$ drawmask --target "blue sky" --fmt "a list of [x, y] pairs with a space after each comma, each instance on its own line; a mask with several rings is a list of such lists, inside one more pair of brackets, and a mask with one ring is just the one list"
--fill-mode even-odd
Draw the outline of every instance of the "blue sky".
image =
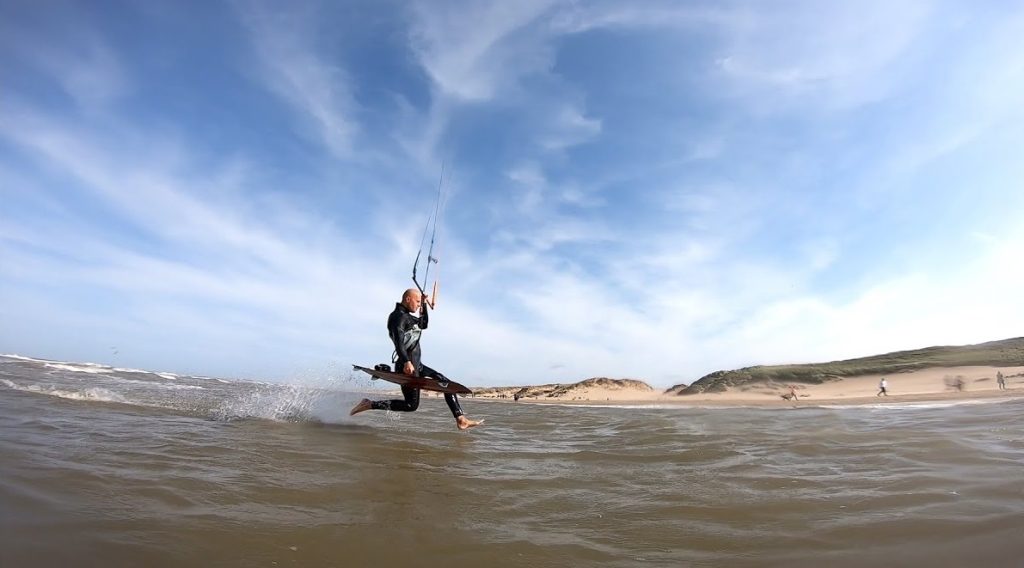
[[1024, 10], [1009, 2], [459, 2], [0, 2], [0, 352], [202, 374], [295, 380], [344, 374], [348, 364], [386, 361], [391, 352], [384, 321], [409, 279], [443, 163], [448, 171], [438, 268], [442, 292], [424, 343], [425, 362], [473, 385], [567, 382], [595, 376], [642, 378], [657, 387], [692, 381], [709, 372], [755, 364], [822, 361], [932, 345], [970, 343], [1022, 335], [1024, 260]]

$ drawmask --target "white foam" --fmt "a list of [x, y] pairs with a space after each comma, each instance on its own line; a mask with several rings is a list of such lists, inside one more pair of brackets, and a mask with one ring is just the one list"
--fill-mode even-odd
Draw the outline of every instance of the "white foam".
[[120, 384], [134, 384], [143, 385], [147, 387], [153, 387], [168, 390], [205, 390], [205, 387], [194, 385], [190, 385], [174, 383], [166, 383], [155, 381], [150, 381], [122, 378], [119, 377], [115, 379]]
[[[229, 384], [237, 381], [199, 375], [184, 375], [171, 372], [160, 372], [141, 369], [117, 367], [94, 363], [76, 363], [34, 358], [15, 354], [0, 354], [0, 357], [33, 362], [44, 363], [44, 367], [71, 372], [92, 374], [111, 373], [111, 372], [145, 374], [155, 375], [167, 380], [177, 380], [183, 377], [188, 378], [215, 381], [224, 384]], [[255, 384], [271, 385], [276, 383], [255, 382]]]
[[843, 405], [823, 405], [817, 407], [819, 408], [832, 409], [861, 409], [884, 410], [932, 409], [947, 408], [961, 406], [1003, 403], [1020, 399], [1006, 398], [998, 398], [996, 399], [973, 399], [949, 401], [930, 401], [895, 403], [859, 404]]
[[231, 383], [234, 381], [229, 380], [211, 377], [196, 375], [183, 375], [187, 378], [205, 380], [216, 381], [225, 384]]
[[91, 374], [99, 374], [108, 372], [112, 370], [110, 367], [89, 363], [79, 365], [75, 364], [51, 363], [45, 363], [45, 367], [72, 372], [77, 372]]
[[116, 367], [112, 369], [117, 372], [126, 373], [155, 375], [168, 380], [178, 380], [179, 375], [169, 372], [157, 372], [131, 368]]
[[639, 409], [643, 410], [648, 409], [652, 410], [675, 409], [691, 409], [697, 407], [678, 405], [656, 404], [598, 404], [586, 403], [582, 404], [562, 403], [541, 403], [543, 404], [565, 408], [580, 408], [584, 409], [591, 408], [614, 409]]
[[241, 397], [222, 401], [220, 407], [214, 411], [214, 416], [222, 420], [231, 420], [241, 418], [259, 418], [287, 422], [304, 421], [312, 418], [311, 409], [324, 395], [325, 391], [293, 385], [276, 386], [272, 389], [258, 389]]
[[63, 398], [74, 400], [82, 400], [106, 402], [115, 402], [122, 403], [127, 402], [125, 398], [117, 393], [101, 388], [89, 388], [82, 391], [67, 391], [56, 389], [43, 393]]
[[39, 359], [15, 354], [1, 354], [2, 357], [20, 360], [38, 362], [52, 362], [52, 360]]
[[145, 370], [129, 368], [124, 368], [116, 367], [112, 370], [119, 372], [131, 373], [142, 374], [150, 374], [150, 372]]
[[[745, 409], [768, 410], [786, 410], [790, 407], [770, 407], [759, 405], [729, 404], [731, 405], [713, 404], [703, 405], [696, 403], [692, 404], [652, 403], [596, 404], [588, 402], [582, 403], [561, 402], [557, 403], [545, 402], [536, 404], [566, 408], [577, 408], [628, 409], [651, 410], [712, 410]], [[474, 401], [488, 401], [488, 398], [474, 399]], [[534, 404], [532, 401], [522, 404]], [[507, 402], [498, 401], [502, 404], [508, 404]]]
[[58, 389], [56, 388], [34, 384], [26, 385], [19, 385], [8, 380], [1, 380], [5, 385], [16, 390], [51, 396], [73, 400], [125, 403], [126, 399], [118, 393], [101, 388], [96, 387], [84, 389], [79, 391]]

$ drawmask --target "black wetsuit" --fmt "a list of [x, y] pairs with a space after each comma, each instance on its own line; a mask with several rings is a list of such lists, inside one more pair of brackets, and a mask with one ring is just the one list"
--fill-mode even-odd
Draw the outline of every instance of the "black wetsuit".
[[[428, 327], [429, 319], [426, 303], [421, 305], [421, 310], [418, 316], [409, 311], [404, 305], [398, 302], [388, 319], [388, 332], [395, 347], [395, 372], [402, 373], [406, 362], [412, 362], [415, 374], [421, 377], [430, 378], [444, 382], [448, 379], [439, 372], [421, 363], [420, 333]], [[371, 407], [375, 409], [409, 412], [416, 411], [419, 405], [420, 389], [404, 385], [401, 388], [405, 400], [374, 401]], [[456, 394], [444, 393], [445, 401], [456, 419], [464, 414]]]

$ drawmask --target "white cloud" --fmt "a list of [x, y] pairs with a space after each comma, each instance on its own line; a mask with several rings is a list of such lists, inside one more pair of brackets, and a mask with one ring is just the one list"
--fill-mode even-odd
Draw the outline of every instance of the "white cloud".
[[[143, 306], [132, 313], [154, 329], [167, 328], [166, 310], [179, 314], [175, 321], [204, 322], [195, 331], [178, 337], [183, 347], [203, 345], [204, 338], [222, 337], [242, 329], [259, 329], [265, 345], [277, 342], [282, 354], [314, 346], [323, 351], [333, 346], [357, 354], [371, 348], [364, 329], [378, 324], [379, 314], [359, 307], [391, 304], [393, 287], [406, 285], [392, 275], [405, 272], [404, 256], [399, 267], [387, 248], [362, 248], [352, 243], [353, 235], [334, 233], [324, 219], [312, 212], [252, 208], [247, 202], [229, 198], [232, 190], [199, 194], [224, 177], [190, 170], [189, 156], [183, 156], [184, 169], [171, 169], [111, 140], [132, 140], [138, 132], [114, 131], [108, 139], [94, 130], [78, 131], [22, 110], [0, 114], [6, 138], [47, 163], [52, 175], [66, 176], [68, 186], [85, 192], [76, 198], [93, 199], [114, 211], [114, 228], [108, 227], [109, 221], [76, 220], [72, 211], [37, 209], [38, 217], [7, 218], [5, 228], [4, 256], [10, 263], [3, 273], [20, 281], [45, 283], [58, 273], [62, 284], [116, 293], [126, 300], [125, 306]], [[161, 243], [152, 250], [135, 239], [121, 238], [127, 224], [129, 233], [142, 232], [145, 240]], [[304, 233], [286, 232], [276, 227], [297, 223], [296, 219], [280, 220], [300, 215]], [[67, 306], [68, 310], [90, 311], [85, 305]], [[206, 360], [218, 360], [216, 348], [206, 355]], [[240, 320], [224, 316], [236, 311], [245, 316]], [[125, 317], [126, 313], [114, 311], [110, 317]], [[16, 176], [5, 177], [6, 182], [18, 183]], [[365, 247], [374, 237], [362, 236]], [[164, 313], [145, 306], [163, 306]], [[253, 187], [249, 187], [248, 199], [254, 199]]]
[[546, 71], [552, 63], [552, 51], [542, 26], [530, 26], [554, 5], [553, 0], [530, 0], [518, 2], [421, 2], [413, 5], [414, 18], [411, 38], [414, 52], [428, 74], [443, 94], [468, 101], [484, 101], [494, 98], [498, 91], [515, 86], [519, 78], [529, 73]]
[[6, 49], [9, 55], [43, 71], [59, 84], [63, 91], [75, 101], [80, 109], [86, 112], [95, 112], [101, 110], [129, 94], [133, 88], [121, 62], [111, 47], [89, 27], [80, 23], [64, 26], [62, 37], [52, 41], [43, 39], [44, 35], [28, 24], [15, 25], [13, 20], [5, 23], [0, 22], [0, 47]]
[[409, 162], [423, 172], [430, 171], [451, 157], [450, 151], [444, 147], [446, 143], [445, 135], [452, 112], [453, 102], [440, 96], [431, 99], [429, 108], [422, 113], [404, 101], [400, 104], [401, 112], [401, 119], [394, 135], [398, 145], [407, 157]]
[[804, 256], [806, 266], [815, 271], [821, 271], [833, 265], [840, 256], [840, 246], [833, 237], [823, 237], [810, 241], [806, 242], [800, 247]]
[[[792, 106], [798, 100], [805, 110], [812, 108], [848, 108], [862, 105], [890, 96], [898, 84], [907, 79], [905, 66], [900, 63], [921, 36], [931, 11], [931, 2], [923, 0], [894, 4], [880, 1], [851, 4], [805, 2], [786, 10], [778, 10], [777, 6], [751, 4], [735, 11], [720, 30], [727, 43], [717, 61], [719, 68], [734, 83], [734, 96], [747, 98], [750, 109]], [[807, 100], [814, 101], [814, 107], [806, 107]]]
[[548, 182], [539, 165], [535, 161], [521, 164], [506, 172], [506, 176], [518, 186], [523, 188], [522, 197], [519, 201], [519, 211], [525, 213], [535, 213], [543, 203]]
[[353, 141], [359, 132], [359, 126], [355, 118], [358, 107], [349, 85], [350, 79], [346, 71], [337, 64], [329, 62], [317, 54], [313, 40], [316, 30], [315, 15], [296, 10], [292, 6], [289, 11], [277, 10], [257, 2], [237, 2], [238, 11], [249, 31], [260, 62], [261, 70], [260, 77], [267, 87], [290, 105], [314, 131], [317, 137], [338, 158], [349, 158], [353, 152]]
[[656, 30], [672, 30], [696, 32], [705, 29], [709, 26], [722, 26], [733, 20], [732, 12], [728, 6], [721, 6], [716, 3], [709, 7], [689, 5], [668, 1], [645, 1], [641, 0], [625, 3], [612, 0], [582, 3], [569, 3], [562, 5], [562, 9], [551, 18], [550, 26], [559, 33], [576, 34], [601, 29], [636, 29], [645, 31]]
[[895, 176], [911, 174], [949, 158], [970, 145], [991, 135], [995, 131], [1024, 118], [1021, 104], [1021, 93], [1024, 89], [1024, 54], [1016, 47], [1024, 30], [1024, 12], [1003, 18], [988, 29], [984, 38], [969, 45], [943, 51], [942, 74], [923, 87], [930, 89], [928, 93], [916, 94], [918, 110], [902, 123], [907, 134], [895, 141], [893, 153], [883, 165], [883, 174]]
[[541, 144], [544, 148], [551, 150], [560, 150], [586, 142], [598, 136], [601, 131], [601, 120], [584, 117], [578, 109], [571, 107], [564, 107], [557, 114], [550, 131], [543, 136]]
[[601, 118], [589, 116], [578, 102], [572, 102], [571, 89], [562, 84], [552, 93], [542, 94], [523, 85], [528, 78], [540, 78], [553, 84], [559, 84], [552, 70], [557, 50], [556, 42], [565, 31], [552, 24], [550, 19], [562, 6], [553, 0], [532, 0], [527, 2], [498, 3], [424, 2], [413, 4], [411, 10], [410, 49], [432, 83], [434, 91], [426, 117], [411, 121], [414, 134], [402, 137], [404, 147], [421, 162], [436, 161], [449, 123], [460, 111], [485, 105], [517, 108], [536, 131], [528, 145], [546, 153], [555, 153], [592, 140], [601, 133]]
[[762, 363], [811, 362], [863, 356], [892, 351], [936, 345], [968, 344], [1021, 335], [1020, 319], [1024, 312], [1024, 297], [1015, 292], [1024, 276], [1019, 260], [1024, 249], [1024, 233], [1017, 232], [1001, 238], [998, 244], [979, 249], [976, 260], [950, 267], [945, 274], [913, 272], [896, 273], [857, 292], [847, 300], [829, 300], [820, 296], [799, 296], [772, 301], [753, 311], [744, 324], [724, 347], [744, 351], [751, 360]]

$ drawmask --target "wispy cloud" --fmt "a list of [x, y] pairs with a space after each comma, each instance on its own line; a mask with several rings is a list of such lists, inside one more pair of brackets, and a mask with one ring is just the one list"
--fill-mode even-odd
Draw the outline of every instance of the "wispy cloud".
[[417, 154], [435, 156], [439, 153], [430, 146], [444, 143], [441, 139], [450, 122], [457, 117], [462, 105], [495, 104], [519, 110], [517, 114], [530, 121], [531, 137], [523, 141], [541, 154], [560, 151], [593, 139], [601, 133], [601, 119], [587, 114], [581, 102], [559, 94], [540, 93], [523, 85], [528, 80], [552, 81], [557, 42], [564, 31], [552, 23], [552, 17], [565, 6], [552, 0], [531, 0], [527, 2], [504, 3], [418, 2], [411, 6], [410, 50], [435, 87], [424, 135], [417, 139], [429, 145]]
[[543, 27], [529, 26], [556, 4], [551, 0], [531, 0], [523, 2], [506, 3], [422, 2], [413, 5], [412, 47], [417, 58], [443, 94], [469, 101], [480, 101], [492, 99], [500, 90], [517, 87], [518, 79], [530, 73], [546, 71], [552, 64], [553, 52]]
[[540, 143], [544, 148], [552, 150], [564, 149], [588, 141], [601, 133], [601, 120], [585, 117], [578, 108], [570, 107], [565, 107], [558, 112], [553, 123], [552, 131], [546, 134]]
[[[233, 326], [228, 320], [214, 326], [207, 317], [239, 310], [251, 324], [260, 327], [266, 342], [278, 336], [280, 349], [294, 350], [302, 334], [285, 332], [302, 327], [307, 335], [315, 328], [321, 349], [351, 326], [359, 328], [376, 321], [375, 314], [351, 310], [352, 302], [362, 303], [369, 295], [385, 306], [393, 294], [383, 292], [388, 286], [372, 284], [390, 282], [388, 259], [355, 246], [345, 246], [352, 237], [327, 231], [328, 221], [314, 213], [282, 210], [280, 214], [301, 216], [304, 232], [290, 234], [273, 229], [284, 224], [274, 211], [253, 212], [248, 203], [234, 200], [232, 186], [219, 191], [215, 184], [224, 178], [192, 169], [190, 156], [182, 156], [183, 169], [170, 170], [113, 140], [131, 140], [140, 134], [131, 130], [101, 133], [94, 129], [82, 133], [22, 110], [1, 114], [6, 139], [50, 164], [57, 174], [115, 213], [115, 221], [68, 224], [53, 215], [6, 220], [14, 234], [8, 233], [4, 254], [17, 268], [18, 280], [44, 282], [54, 273], [61, 273], [66, 285], [115, 290], [143, 305], [172, 305], [196, 319], [205, 319], [210, 330]], [[161, 318], [142, 322], [157, 329], [167, 324]], [[351, 279], [352, 270], [363, 274], [358, 281]], [[205, 198], [196, 193], [197, 186], [207, 192]], [[317, 241], [307, 238], [310, 233], [321, 236]], [[7, 182], [17, 183], [17, 177], [6, 177]], [[42, 257], [28, 251], [46, 251]]]
[[905, 78], [916, 45], [929, 21], [931, 2], [922, 0], [894, 5], [883, 2], [862, 2], [855, 5], [823, 4], [811, 2], [800, 3], [799, 9], [780, 11], [766, 5], [749, 5], [736, 11], [721, 32], [727, 40], [717, 61], [720, 69], [732, 83], [734, 96], [751, 97], [748, 108], [769, 110], [765, 105], [787, 107], [813, 100], [815, 109], [839, 109], [862, 105], [891, 95]]
[[130, 93], [133, 87], [120, 61], [110, 46], [87, 25], [75, 25], [70, 21], [84, 16], [72, 9], [68, 12], [68, 21], [62, 21], [60, 26], [63, 36], [60, 41], [47, 41], [43, 38], [46, 31], [24, 21], [13, 18], [0, 22], [0, 46], [14, 59], [55, 79], [65, 94], [74, 100], [80, 110], [87, 112], [96, 112]]
[[353, 139], [359, 132], [359, 125], [356, 119], [358, 108], [350, 87], [350, 78], [344, 68], [323, 58], [316, 50], [314, 39], [319, 30], [312, 10], [286, 10], [261, 2], [239, 0], [235, 5], [248, 30], [260, 62], [260, 78], [269, 89], [288, 103], [331, 153], [340, 158], [349, 158], [353, 151]]

